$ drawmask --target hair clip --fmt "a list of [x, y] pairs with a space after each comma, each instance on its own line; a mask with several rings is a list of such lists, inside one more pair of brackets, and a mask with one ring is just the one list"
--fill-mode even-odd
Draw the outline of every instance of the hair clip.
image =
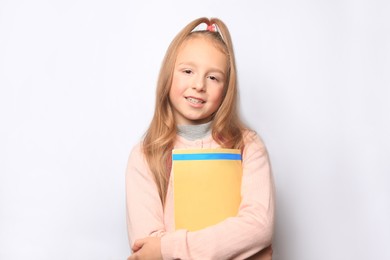
[[207, 26], [207, 30], [211, 32], [216, 32], [216, 28], [215, 24], [212, 24]]
[[[191, 32], [202, 31], [207, 31], [215, 33], [216, 32], [218, 33], [222, 40], [223, 42], [224, 40], [224, 38], [217, 24], [214, 23], [209, 25], [205, 22], [196, 26]], [[206, 29], [205, 27], [206, 24]]]

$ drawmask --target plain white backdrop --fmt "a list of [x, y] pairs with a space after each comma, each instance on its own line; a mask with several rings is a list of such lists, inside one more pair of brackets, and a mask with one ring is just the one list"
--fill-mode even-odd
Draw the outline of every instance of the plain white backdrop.
[[125, 219], [124, 173], [130, 148], [142, 137], [150, 122], [154, 107], [155, 84], [162, 59], [169, 43], [179, 30], [193, 19], [203, 16], [222, 18], [230, 29], [235, 47], [239, 75], [241, 112], [246, 122], [263, 137], [271, 157], [277, 191], [277, 212], [274, 248], [276, 260], [390, 259], [390, 136], [390, 5], [388, 1], [309, 1], [267, 1], [199, 0], [194, 2], [172, 1], [97, 1], [87, 0], [55, 1], [14, 1], [0, 0], [0, 260], [34, 259], [83, 260], [87, 259], [118, 260], [129, 255]]

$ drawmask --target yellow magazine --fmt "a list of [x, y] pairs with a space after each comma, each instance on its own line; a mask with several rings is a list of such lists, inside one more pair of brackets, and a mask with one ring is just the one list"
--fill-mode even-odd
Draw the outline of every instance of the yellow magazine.
[[176, 230], [181, 229], [186, 229], [190, 231], [195, 231], [216, 224], [229, 217], [232, 217], [237, 215], [241, 199], [241, 184], [242, 174], [241, 151], [237, 149], [175, 149], [172, 153], [173, 181], [174, 189], [174, 202], [175, 224]]

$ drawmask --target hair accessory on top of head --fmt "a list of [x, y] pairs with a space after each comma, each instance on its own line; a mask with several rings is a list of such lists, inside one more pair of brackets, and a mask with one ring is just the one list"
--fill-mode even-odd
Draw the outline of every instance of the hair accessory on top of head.
[[224, 38], [222, 34], [219, 29], [218, 25], [214, 23], [209, 25], [205, 22], [204, 22], [195, 27], [191, 32], [202, 31], [217, 32], [220, 36], [223, 41], [224, 39]]
[[216, 25], [214, 24], [209, 25], [207, 26], [207, 30], [211, 32], [216, 32]]

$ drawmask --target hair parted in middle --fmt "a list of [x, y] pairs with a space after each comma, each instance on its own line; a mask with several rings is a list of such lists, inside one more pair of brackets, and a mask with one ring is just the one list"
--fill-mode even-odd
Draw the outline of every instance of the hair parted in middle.
[[[207, 39], [225, 54], [228, 60], [226, 81], [224, 85], [223, 99], [220, 106], [213, 116], [213, 121], [211, 126], [213, 139], [223, 148], [228, 148], [243, 149], [244, 144], [242, 131], [244, 126], [239, 117], [238, 112], [238, 94], [236, 68], [232, 42], [230, 34], [225, 24], [220, 20], [216, 18], [200, 18], [193, 21], [181, 30], [173, 40], [170, 45], [163, 60], [159, 75], [157, 84], [155, 108], [154, 115], [143, 142], [143, 151], [148, 164], [157, 186], [162, 204], [165, 205], [165, 199], [167, 191], [169, 176], [171, 168], [171, 155], [176, 136], [176, 125], [169, 96], [176, 59], [181, 46], [186, 41], [194, 37], [203, 37]], [[206, 24], [210, 28], [209, 26], [214, 26], [217, 30], [194, 30], [202, 24]]]

